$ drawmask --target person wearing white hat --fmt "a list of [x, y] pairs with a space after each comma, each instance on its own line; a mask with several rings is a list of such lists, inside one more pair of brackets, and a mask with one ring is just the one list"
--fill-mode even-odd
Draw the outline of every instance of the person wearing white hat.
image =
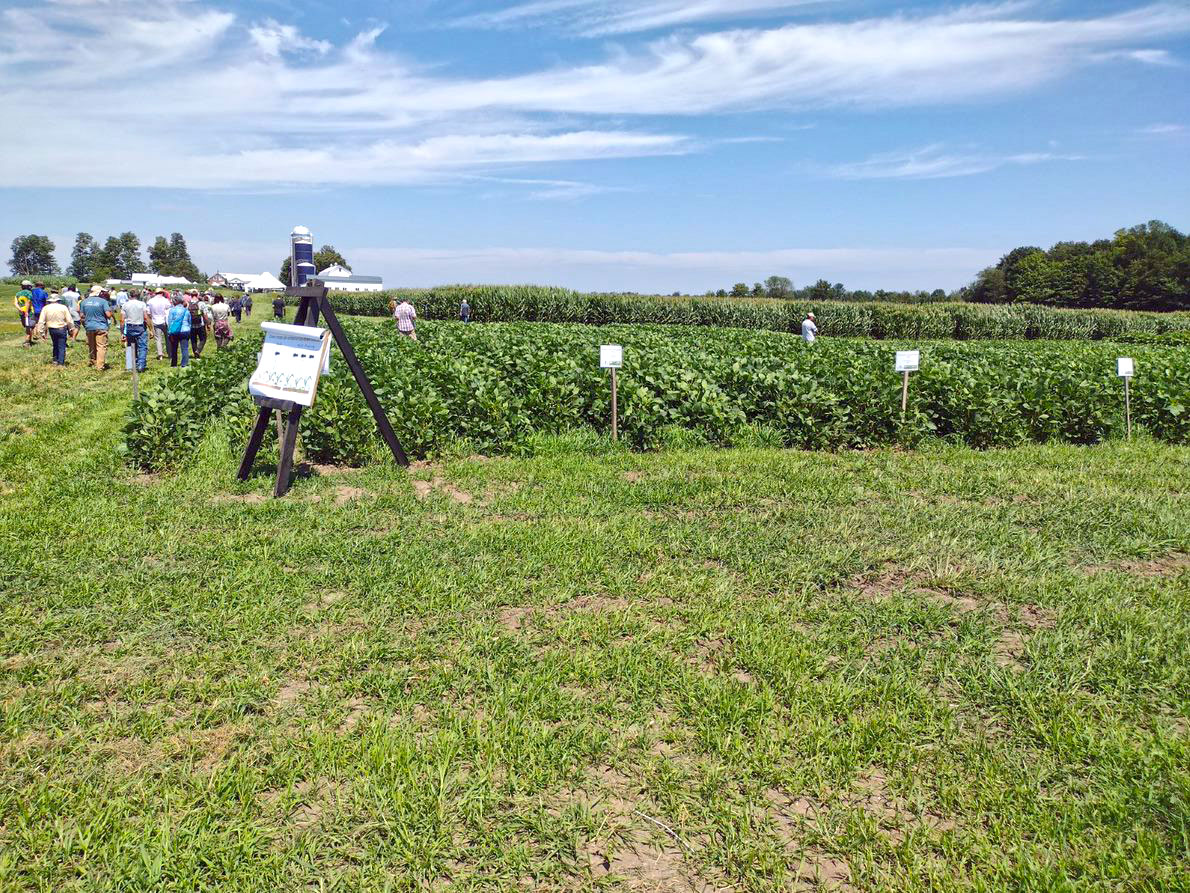
[[55, 293], [49, 296], [38, 320], [38, 328], [42, 337], [48, 335], [52, 342], [54, 363], [61, 366], [66, 365], [67, 338], [77, 335], [77, 328], [70, 313], [62, 303], [59, 295]]
[[25, 347], [32, 347], [34, 332], [37, 320], [32, 311], [32, 282], [24, 279], [14, 298], [14, 305], [20, 315], [21, 323], [25, 330], [26, 336]]
[[815, 315], [810, 311], [801, 324], [801, 337], [806, 343], [811, 344], [815, 341], [818, 333], [818, 329], [815, 319]]

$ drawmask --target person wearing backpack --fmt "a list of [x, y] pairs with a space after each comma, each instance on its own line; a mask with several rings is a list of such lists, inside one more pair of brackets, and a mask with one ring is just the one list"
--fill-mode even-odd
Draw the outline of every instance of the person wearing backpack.
[[166, 320], [171, 367], [178, 367], [179, 350], [181, 354], [181, 367], [187, 367], [189, 362], [189, 354], [191, 323], [191, 313], [180, 297], [174, 297], [172, 305], [167, 313]]
[[197, 293], [193, 292], [187, 309], [191, 315], [190, 342], [191, 355], [195, 358], [201, 358], [201, 354], [207, 340], [207, 306]]

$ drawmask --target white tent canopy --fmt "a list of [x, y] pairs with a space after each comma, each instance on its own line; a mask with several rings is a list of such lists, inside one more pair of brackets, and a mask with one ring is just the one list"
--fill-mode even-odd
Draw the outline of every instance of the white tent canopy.
[[257, 274], [251, 273], [226, 273], [222, 274], [230, 287], [238, 287], [250, 291], [282, 291], [286, 287], [276, 276], [268, 272], [262, 272]]

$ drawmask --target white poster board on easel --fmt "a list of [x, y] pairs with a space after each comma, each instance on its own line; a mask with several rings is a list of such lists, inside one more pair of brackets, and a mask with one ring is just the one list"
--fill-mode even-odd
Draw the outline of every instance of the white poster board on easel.
[[318, 327], [300, 326], [281, 323], [264, 322], [260, 325], [265, 334], [257, 366], [249, 380], [249, 392], [254, 396], [290, 401], [301, 406], [311, 406], [314, 401], [320, 374], [329, 369], [329, 354], [330, 336], [328, 330]]

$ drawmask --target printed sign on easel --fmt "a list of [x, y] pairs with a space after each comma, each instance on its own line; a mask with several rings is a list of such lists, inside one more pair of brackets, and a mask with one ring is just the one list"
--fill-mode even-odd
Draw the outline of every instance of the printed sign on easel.
[[263, 322], [261, 326], [265, 333], [258, 364], [249, 381], [249, 391], [253, 396], [284, 400], [306, 407], [313, 405], [320, 376], [329, 367], [329, 331], [319, 327]]

